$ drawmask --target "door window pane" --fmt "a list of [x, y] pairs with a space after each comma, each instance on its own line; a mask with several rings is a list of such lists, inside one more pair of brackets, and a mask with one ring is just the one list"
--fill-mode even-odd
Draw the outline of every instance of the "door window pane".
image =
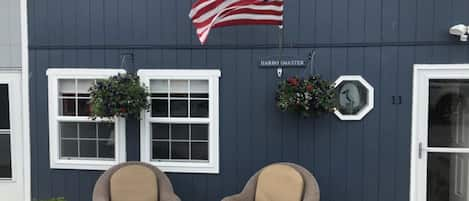
[[429, 85], [429, 125], [428, 142], [430, 147], [469, 147], [469, 80], [439, 79], [431, 79]]
[[0, 178], [12, 178], [11, 156], [11, 151], [10, 136], [9, 134], [2, 134], [4, 135], [0, 135]]
[[469, 159], [469, 154], [449, 153], [428, 153], [428, 169], [427, 176], [428, 174], [427, 185], [427, 201], [457, 201], [468, 200], [469, 194], [467, 191], [468, 187]]
[[0, 84], [0, 129], [8, 129], [10, 128], [9, 111], [9, 100], [8, 85], [6, 84]]

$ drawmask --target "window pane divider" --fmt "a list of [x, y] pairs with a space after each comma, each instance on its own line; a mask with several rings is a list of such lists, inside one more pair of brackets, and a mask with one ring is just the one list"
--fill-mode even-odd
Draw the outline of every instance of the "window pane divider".
[[191, 124], [206, 124], [210, 123], [210, 119], [208, 118], [167, 118], [151, 117], [153, 118], [149, 118], [150, 122], [155, 123], [167, 123], [186, 124], [184, 123]]
[[87, 116], [59, 116], [57, 117], [56, 117], [58, 121], [63, 122], [90, 122], [94, 123], [99, 122], [108, 122], [112, 123], [116, 121], [112, 119], [100, 118], [96, 118], [98, 119], [94, 120]]
[[0, 129], [0, 135], [8, 135], [12, 132], [11, 131], [10, 129]]
[[440, 147], [430, 147], [423, 149], [428, 152], [441, 153], [469, 153], [469, 148], [458, 148]]

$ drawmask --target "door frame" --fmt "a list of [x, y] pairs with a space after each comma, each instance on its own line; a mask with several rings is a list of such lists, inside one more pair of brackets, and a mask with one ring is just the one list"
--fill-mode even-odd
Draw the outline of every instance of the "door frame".
[[28, 28], [28, 8], [27, 4], [28, 0], [20, 0], [20, 13], [21, 55], [21, 84], [22, 89], [21, 93], [22, 101], [21, 105], [23, 126], [22, 130], [23, 134], [23, 165], [24, 187], [25, 201], [32, 201], [31, 186], [31, 155], [30, 132], [30, 120], [29, 87], [29, 51]]
[[410, 201], [426, 201], [427, 191], [427, 166], [428, 152], [449, 153], [457, 152], [458, 153], [469, 153], [469, 149], [461, 148], [428, 148], [428, 128], [429, 80], [432, 79], [469, 79], [469, 64], [415, 64], [413, 72], [413, 86], [412, 119], [411, 155]]

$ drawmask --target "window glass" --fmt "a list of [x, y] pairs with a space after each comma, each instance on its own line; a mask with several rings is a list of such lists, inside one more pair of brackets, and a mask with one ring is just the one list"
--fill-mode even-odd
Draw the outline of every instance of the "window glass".
[[192, 160], [208, 160], [208, 143], [204, 142], [197, 142], [191, 144], [191, 156]]
[[184, 124], [176, 123], [172, 124], [162, 123], [153, 123], [152, 126], [152, 158], [156, 160], [208, 160], [208, 124]]
[[113, 140], [99, 140], [98, 143], [98, 158], [114, 158], [115, 156], [115, 145]]
[[152, 104], [151, 108], [152, 116], [155, 117], [168, 117], [168, 101], [165, 97], [165, 99], [152, 99], [151, 104]]
[[189, 143], [187, 142], [171, 142], [171, 159], [179, 160], [178, 159], [184, 160], [188, 160], [189, 158]]
[[190, 88], [191, 98], [208, 98], [209, 89], [207, 80], [191, 80], [190, 83]]
[[171, 97], [180, 98], [188, 97], [188, 81], [186, 80], [171, 80], [170, 83], [170, 95]]
[[114, 123], [109, 123], [105, 122], [101, 123], [89, 122], [59, 122], [61, 140], [61, 145], [60, 149], [62, 158], [85, 158], [108, 159], [114, 159], [114, 137]]
[[59, 83], [59, 115], [64, 116], [89, 116], [91, 109], [89, 102], [91, 100], [89, 90], [91, 86], [95, 83], [95, 80], [85, 79], [60, 79], [58, 83]]
[[79, 157], [78, 150], [78, 139], [62, 139], [61, 142], [61, 156], [64, 157]]
[[208, 100], [191, 100], [191, 117], [208, 117], [209, 109], [208, 110], [209, 105]]
[[60, 127], [60, 131], [62, 138], [78, 138], [78, 125], [77, 123], [73, 123], [63, 122]]
[[168, 96], [168, 80], [154, 80], [150, 81], [150, 89], [152, 97], [160, 97], [167, 98]]
[[0, 84], [0, 129], [10, 129], [9, 109], [9, 102], [8, 85], [6, 84]]
[[195, 124], [191, 125], [191, 139], [194, 140], [208, 140], [208, 124]]
[[170, 148], [169, 147], [169, 142], [167, 141], [156, 141], [152, 143], [153, 147], [152, 146], [153, 159], [170, 159], [169, 152]]
[[12, 174], [11, 157], [11, 152], [10, 135], [8, 134], [2, 134], [4, 135], [0, 135], [0, 178], [12, 178]]
[[169, 134], [169, 124], [163, 124], [155, 123], [151, 125], [153, 126], [152, 127], [153, 139], [170, 139]]
[[171, 139], [178, 140], [188, 140], [189, 138], [189, 125], [187, 124], [172, 124], [171, 127]]
[[170, 111], [171, 115], [169, 116], [174, 117], [188, 117], [188, 100], [171, 100], [170, 108], [171, 112]]
[[[150, 80], [151, 100], [151, 113], [152, 117], [190, 118], [190, 117], [201, 118], [209, 118], [209, 84], [208, 80]], [[208, 124], [192, 124], [173, 122], [175, 123], [161, 123], [153, 122], [151, 127], [152, 137], [152, 158], [155, 160], [208, 160]]]

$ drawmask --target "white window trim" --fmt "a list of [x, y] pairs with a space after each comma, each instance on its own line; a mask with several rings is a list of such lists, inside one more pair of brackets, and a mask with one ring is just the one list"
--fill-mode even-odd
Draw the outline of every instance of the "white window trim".
[[374, 89], [362, 76], [356, 75], [343, 75], [338, 78], [335, 82], [335, 87], [339, 86], [342, 82], [347, 81], [357, 81], [361, 83], [368, 91], [368, 102], [367, 106], [363, 108], [356, 114], [342, 114], [337, 108], [334, 112], [337, 117], [341, 120], [361, 120], [373, 109], [374, 105]]
[[[58, 79], [105, 79], [111, 76], [116, 75], [119, 73], [126, 73], [126, 71], [122, 69], [108, 69], [63, 68], [59, 69], [47, 69], [48, 82], [49, 130], [50, 169], [66, 169], [89, 170], [106, 170], [115, 165], [126, 161], [125, 128], [125, 119], [119, 118], [114, 121], [116, 126], [115, 129], [115, 159], [110, 161], [98, 160], [76, 160], [60, 159], [59, 144], [58, 119], [66, 119], [66, 117], [59, 117], [58, 114], [59, 109], [58, 98]], [[97, 121], [102, 121], [102, 119], [98, 119]], [[85, 119], [91, 120], [85, 117]]]
[[[156, 166], [165, 172], [190, 173], [200, 173], [219, 174], [219, 79], [221, 75], [220, 70], [205, 70], [180, 69], [176, 70], [139, 70], [137, 74], [139, 75], [141, 82], [147, 86], [150, 86], [150, 79], [182, 79], [186, 80], [197, 79], [204, 79], [209, 81], [209, 119], [210, 123], [209, 130], [209, 163], [191, 162], [172, 162], [152, 161], [151, 156], [151, 133], [150, 120], [151, 116], [150, 112], [143, 112], [142, 115], [140, 144], [141, 160]], [[197, 118], [193, 118], [191, 122], [198, 121]]]
[[428, 153], [469, 153], [469, 148], [461, 148], [443, 147], [439, 148], [433, 147], [428, 147], [428, 126], [429, 80], [432, 79], [469, 79], [469, 64], [415, 64], [413, 72], [413, 88], [412, 119], [411, 155], [410, 184], [409, 201], [427, 201], [427, 173]]

